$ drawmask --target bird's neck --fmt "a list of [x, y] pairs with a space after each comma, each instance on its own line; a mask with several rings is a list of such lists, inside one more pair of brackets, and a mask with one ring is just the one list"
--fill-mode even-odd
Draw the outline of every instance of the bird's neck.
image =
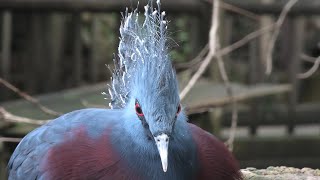
[[[187, 122], [181, 117], [176, 121], [172, 137], [169, 143], [168, 171], [165, 174], [162, 169], [160, 157], [157, 148], [153, 139], [148, 138], [141, 123], [138, 119], [131, 118], [125, 118], [125, 120], [122, 127], [124, 131], [116, 131], [113, 135], [113, 140], [116, 147], [122, 158], [129, 167], [142, 174], [147, 178], [144, 179], [176, 179], [179, 177], [185, 177], [182, 179], [189, 179], [194, 176], [194, 173], [196, 165], [196, 153], [195, 146], [189, 131]], [[122, 134], [115, 134], [118, 132], [122, 132]]]

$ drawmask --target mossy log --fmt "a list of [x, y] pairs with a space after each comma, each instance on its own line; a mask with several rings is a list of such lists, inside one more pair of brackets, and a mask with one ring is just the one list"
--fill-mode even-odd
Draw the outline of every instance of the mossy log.
[[272, 166], [265, 169], [248, 168], [244, 169], [241, 170], [244, 176], [244, 180], [320, 180], [320, 169], [303, 168], [301, 169], [290, 167], [281, 166], [279, 167], [272, 167]]

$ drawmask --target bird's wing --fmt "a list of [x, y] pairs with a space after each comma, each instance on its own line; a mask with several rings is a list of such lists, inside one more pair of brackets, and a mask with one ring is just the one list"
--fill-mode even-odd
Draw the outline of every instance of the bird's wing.
[[241, 179], [241, 176], [237, 162], [231, 153], [222, 142], [221, 142], [212, 135], [206, 132], [200, 128], [194, 125], [190, 124], [189, 126], [194, 140], [197, 146], [198, 154], [198, 158], [200, 166], [199, 170], [198, 179], [230, 180]]
[[9, 179], [15, 180], [26, 179], [64, 179], [73, 178], [74, 175], [88, 174], [88, 172], [93, 172], [88, 168], [93, 168], [97, 171], [104, 167], [106, 171], [100, 173], [100, 176], [105, 175], [108, 171], [110, 174], [118, 163], [118, 159], [108, 150], [108, 140], [106, 136], [102, 136], [104, 132], [112, 120], [107, 116], [115, 117], [119, 117], [119, 113], [109, 110], [88, 109], [72, 112], [64, 115], [51, 122], [36, 129], [23, 138], [11, 157], [8, 165], [9, 175]]

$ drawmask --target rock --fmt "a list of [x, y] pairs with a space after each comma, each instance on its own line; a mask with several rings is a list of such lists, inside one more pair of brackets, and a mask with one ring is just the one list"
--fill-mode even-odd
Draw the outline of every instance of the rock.
[[258, 169], [251, 167], [246, 168], [241, 170], [244, 176], [244, 180], [320, 180], [320, 169], [303, 168], [301, 169], [290, 167], [286, 167], [284, 166], [276, 167], [271, 166], [265, 169]]

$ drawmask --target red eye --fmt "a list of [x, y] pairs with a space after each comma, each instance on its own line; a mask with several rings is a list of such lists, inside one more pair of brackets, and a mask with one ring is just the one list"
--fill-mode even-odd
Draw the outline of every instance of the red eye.
[[140, 106], [138, 102], [136, 102], [135, 105], [135, 110], [138, 116], [144, 116], [144, 115]]
[[181, 110], [181, 104], [179, 104], [177, 110], [177, 114], [176, 112], [177, 116], [180, 112]]

